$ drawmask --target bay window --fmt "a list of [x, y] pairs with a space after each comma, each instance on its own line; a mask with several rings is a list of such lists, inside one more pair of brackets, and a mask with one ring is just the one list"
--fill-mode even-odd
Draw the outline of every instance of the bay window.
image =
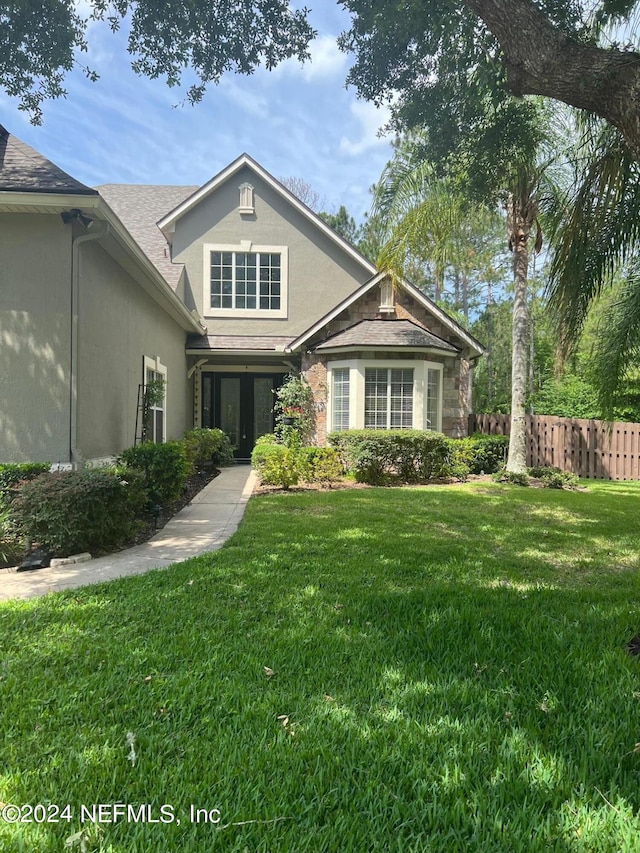
[[438, 431], [442, 430], [443, 365], [419, 360], [398, 360], [385, 362], [381, 360], [354, 359], [329, 364], [328, 428], [333, 431], [349, 429], [420, 429]]

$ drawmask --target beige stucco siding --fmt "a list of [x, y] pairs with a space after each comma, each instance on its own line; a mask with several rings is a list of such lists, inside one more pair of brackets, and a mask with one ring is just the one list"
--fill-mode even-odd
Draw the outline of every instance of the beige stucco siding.
[[134, 443], [138, 387], [143, 380], [143, 356], [158, 357], [167, 368], [167, 439], [176, 438], [192, 425], [192, 384], [187, 379], [187, 366], [185, 352], [185, 333], [129, 275], [96, 243], [89, 242], [80, 248], [80, 324], [78, 366], [78, 447], [85, 459], [98, 458], [114, 454]]
[[[342, 249], [249, 169], [244, 168], [177, 221], [173, 242], [172, 258], [176, 263], [184, 263], [188, 286], [194, 296], [197, 308], [205, 319], [211, 333], [222, 335], [299, 335], [372, 276], [362, 264]], [[282, 246], [288, 248], [288, 302], [286, 319], [269, 318], [268, 314], [255, 318], [213, 317], [204, 302], [204, 244], [240, 246], [240, 241], [250, 241], [255, 246]], [[244, 181], [254, 186], [255, 215], [239, 214], [239, 187]]]
[[0, 214], [0, 462], [47, 461], [67, 461], [70, 407], [69, 388], [71, 259], [71, 235], [57, 215]]

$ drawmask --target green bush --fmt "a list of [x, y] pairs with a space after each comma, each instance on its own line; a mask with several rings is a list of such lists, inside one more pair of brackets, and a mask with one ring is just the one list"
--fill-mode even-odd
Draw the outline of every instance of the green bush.
[[196, 471], [208, 466], [222, 466], [230, 464], [233, 459], [233, 453], [228, 436], [219, 429], [197, 428], [184, 433], [182, 440], [185, 448], [187, 460], [192, 471]]
[[523, 486], [529, 486], [529, 475], [525, 472], [510, 472], [503, 468], [492, 475], [492, 479], [497, 482], [506, 483]]
[[488, 435], [476, 433], [465, 439], [470, 443], [472, 451], [472, 458], [470, 466], [470, 473], [475, 474], [483, 473], [488, 474], [494, 473], [504, 466], [509, 446], [509, 436], [499, 435]]
[[49, 463], [23, 463], [19, 464], [0, 464], [0, 509], [7, 506], [10, 502], [18, 484], [24, 481], [33, 479], [41, 474], [49, 472], [50, 468]]
[[307, 477], [310, 482], [330, 483], [341, 479], [343, 475], [343, 471], [339, 456], [336, 450], [331, 447], [307, 447], [302, 450], [306, 456], [308, 472]]
[[178, 441], [174, 441], [161, 444], [146, 442], [124, 450], [119, 460], [126, 468], [140, 471], [143, 476], [150, 503], [162, 505], [178, 498], [183, 491], [189, 472], [189, 464], [184, 444]]
[[449, 454], [449, 445], [446, 436], [436, 432], [415, 430], [349, 430], [331, 433], [328, 437], [329, 442], [337, 450], [344, 468], [353, 473], [358, 481], [373, 484], [382, 484], [390, 477], [394, 476], [404, 481], [411, 482], [440, 477], [446, 474], [446, 466]]
[[527, 469], [529, 476], [539, 479], [545, 488], [570, 489], [575, 489], [578, 485], [579, 481], [577, 476], [571, 472], [565, 471], [553, 466], [540, 466]]
[[477, 433], [468, 437], [457, 439], [448, 439], [449, 450], [446, 471], [449, 475], [464, 480], [471, 474], [492, 474], [502, 469], [504, 465], [509, 443], [509, 437], [501, 435], [486, 435]]
[[301, 480], [307, 479], [309, 469], [305, 454], [301, 450], [298, 443], [293, 438], [289, 446], [272, 443], [264, 443], [255, 446], [252, 455], [252, 465], [257, 472], [263, 484], [276, 486], [287, 490]]
[[87, 469], [82, 471], [57, 472], [40, 476], [21, 484], [11, 506], [12, 521], [21, 535], [51, 551], [54, 555], [63, 556], [82, 551], [110, 550], [127, 541], [136, 530], [147, 499], [143, 476], [133, 471], [127, 472], [125, 479], [114, 471], [102, 469]]

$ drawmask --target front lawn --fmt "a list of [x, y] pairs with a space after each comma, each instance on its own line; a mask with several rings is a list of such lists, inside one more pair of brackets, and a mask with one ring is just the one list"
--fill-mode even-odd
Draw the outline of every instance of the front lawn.
[[[635, 851], [640, 849], [640, 662], [623, 648], [640, 629], [638, 520], [640, 516], [640, 484], [590, 482], [588, 492], [563, 492], [478, 483], [452, 486], [272, 495], [252, 499], [240, 530], [222, 551], [164, 571], [33, 601], [0, 605], [0, 719], [3, 735], [0, 769], [0, 800], [5, 803], [71, 806], [59, 823], [0, 824], [0, 851], [82, 850], [110, 853], [228, 853], [366, 853], [370, 851]], [[98, 831], [83, 817], [100, 803], [105, 805]], [[131, 804], [133, 811], [122, 817], [112, 804]]]

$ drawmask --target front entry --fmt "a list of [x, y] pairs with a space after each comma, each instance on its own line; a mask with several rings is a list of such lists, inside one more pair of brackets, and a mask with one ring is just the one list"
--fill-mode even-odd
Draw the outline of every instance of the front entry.
[[228, 435], [234, 450], [234, 456], [239, 460], [249, 460], [256, 440], [262, 435], [273, 432], [274, 426], [273, 408], [275, 401], [274, 390], [282, 384], [285, 374], [225, 373], [202, 373], [202, 427], [219, 428]]

